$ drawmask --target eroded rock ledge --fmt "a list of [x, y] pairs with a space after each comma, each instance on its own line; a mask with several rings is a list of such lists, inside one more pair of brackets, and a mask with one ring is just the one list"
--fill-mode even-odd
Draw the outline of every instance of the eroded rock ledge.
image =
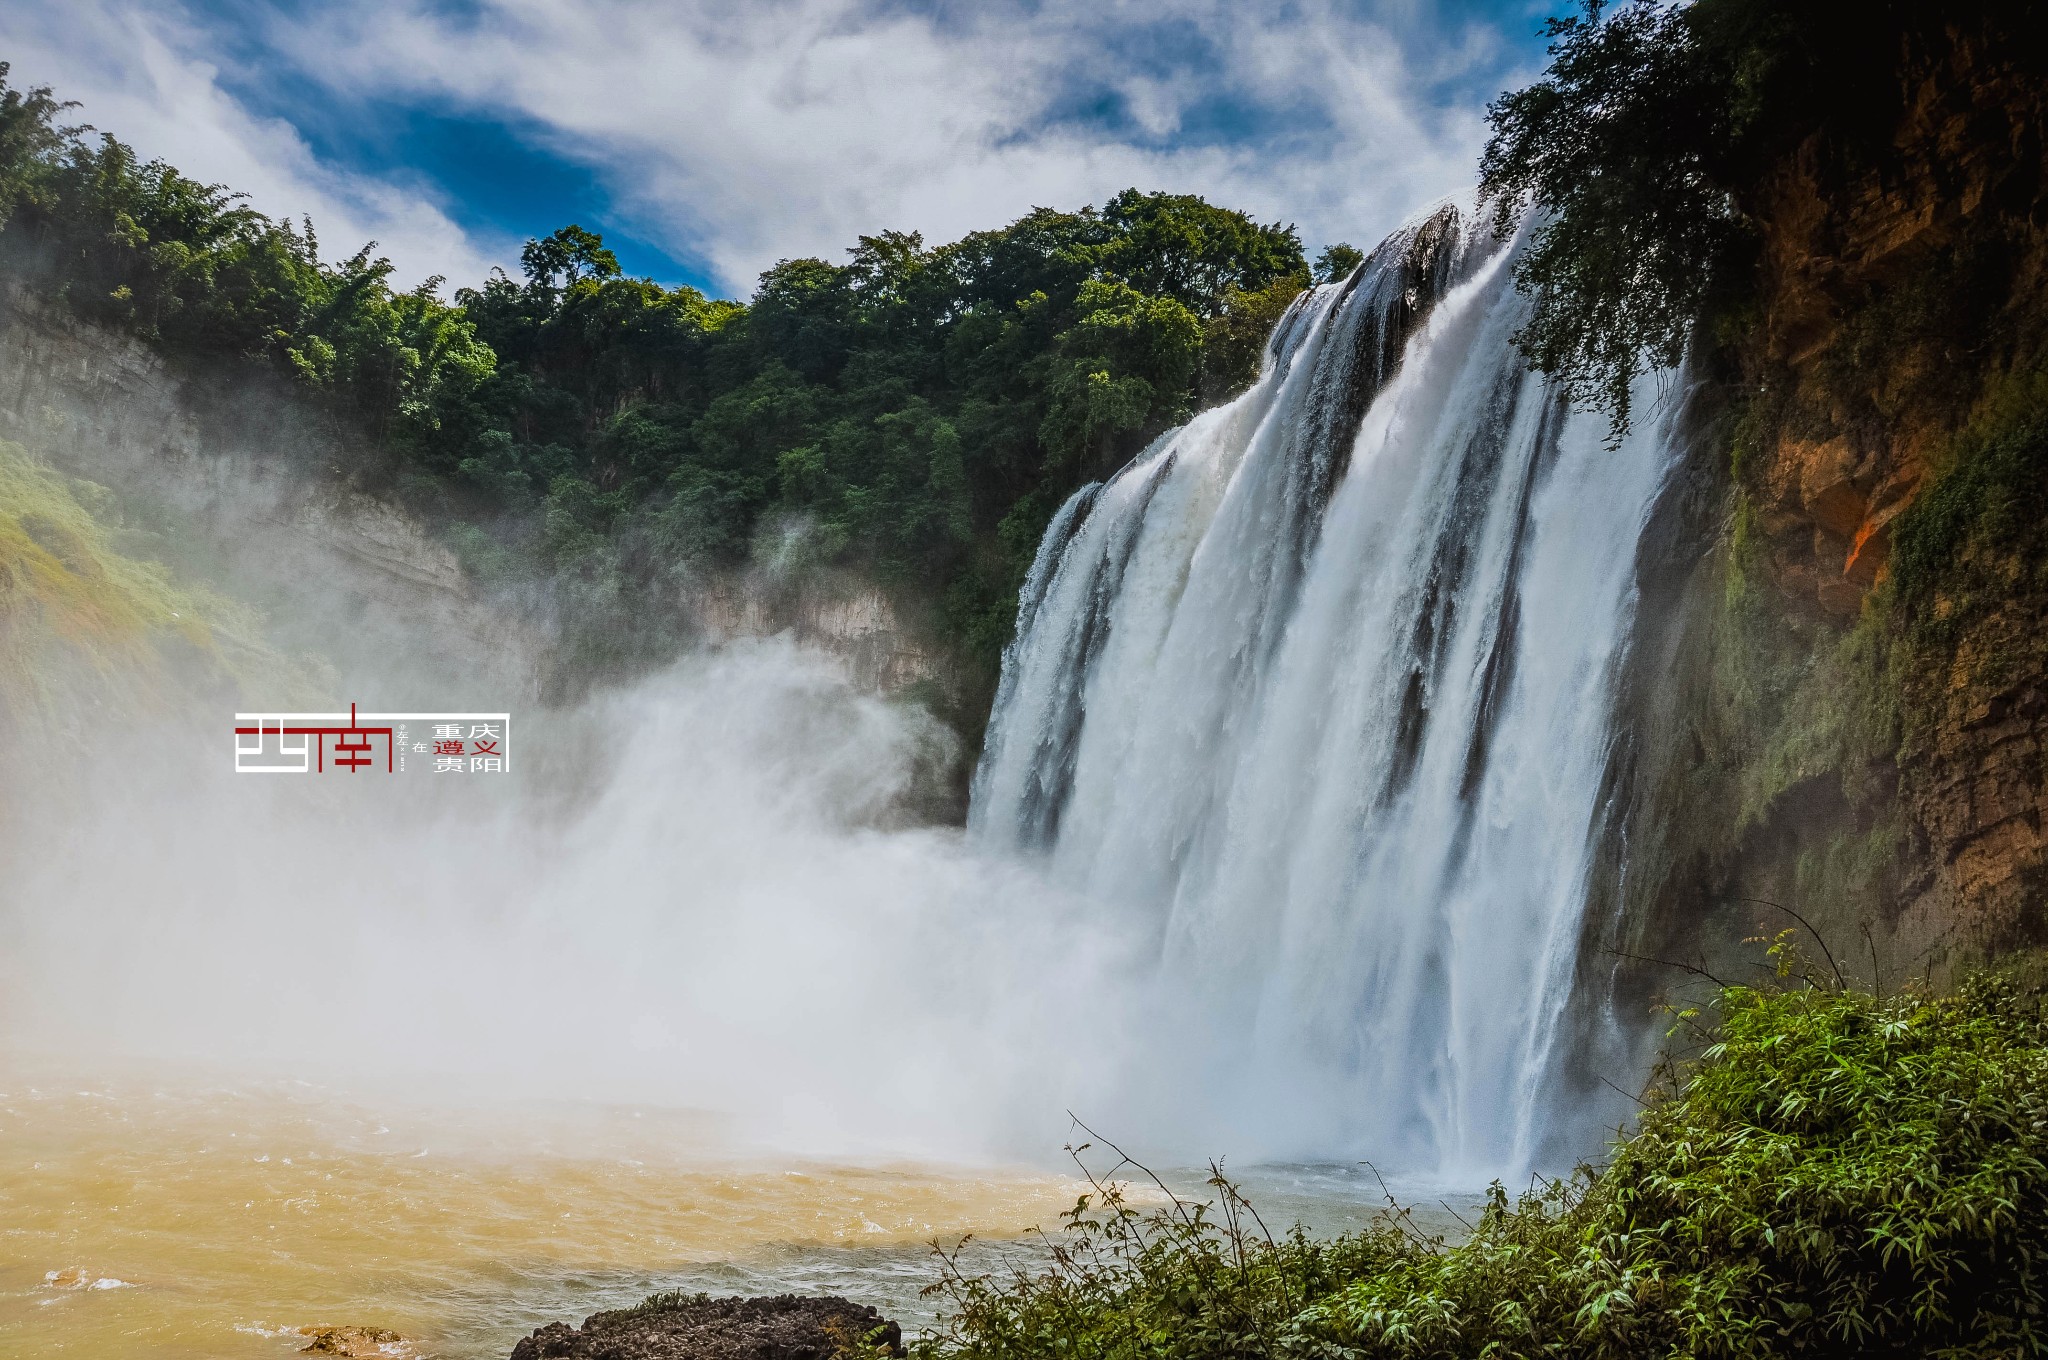
[[513, 1349], [510, 1360], [706, 1360], [849, 1360], [853, 1357], [902, 1354], [900, 1327], [871, 1308], [836, 1297], [781, 1296], [712, 1298], [702, 1295], [659, 1295], [636, 1308], [592, 1314], [579, 1329], [557, 1322], [536, 1330]]

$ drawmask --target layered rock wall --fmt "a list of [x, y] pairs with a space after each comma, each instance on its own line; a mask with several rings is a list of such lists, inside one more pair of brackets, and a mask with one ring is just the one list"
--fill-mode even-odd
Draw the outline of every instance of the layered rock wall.
[[1671, 963], [1740, 978], [1760, 960], [1755, 940], [1792, 927], [1813, 954], [1822, 935], [1854, 980], [1895, 984], [1908, 974], [1939, 980], [1971, 962], [2048, 939], [2048, 573], [2038, 563], [1977, 553], [1904, 591], [1893, 554], [1921, 504], [1971, 456], [1973, 429], [2048, 361], [2048, 91], [2011, 48], [1953, 31], [1927, 50], [1902, 52], [1895, 126], [1818, 132], [1787, 153], [1743, 209], [1759, 230], [1757, 306], [1736, 346], [1740, 380], [1706, 397], [1691, 468], [1653, 529], [1643, 575], [1645, 629], [1616, 780], [1617, 857], [1601, 890], [1622, 905], [1589, 942], [1589, 966], [1636, 974], [1616, 995], [1704, 981]]
[[[2048, 196], [2048, 104], [2039, 81], [1984, 43], [1958, 34], [1951, 45], [1933, 54], [1909, 54], [1901, 73], [1907, 109], [1888, 146], [1844, 148], [1821, 134], [1808, 139], [1769, 181], [1752, 214], [1764, 226], [1759, 381], [1776, 386], [1789, 417], [1762, 452], [1757, 484], [1779, 580], [1789, 597], [1851, 619], [1888, 563], [1891, 526], [1918, 493], [1985, 377], [2014, 361], [2029, 325], [2011, 310], [2038, 308], [2048, 264], [2040, 229]], [[1972, 286], [1996, 290], [1980, 310], [1918, 334], [1915, 325], [1959, 299], [1917, 295]]]

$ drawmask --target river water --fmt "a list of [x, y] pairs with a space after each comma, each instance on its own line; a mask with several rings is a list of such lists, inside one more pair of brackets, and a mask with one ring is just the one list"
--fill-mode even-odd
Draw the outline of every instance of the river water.
[[900, 1308], [930, 1276], [926, 1241], [972, 1233], [1011, 1237], [1070, 1204], [1077, 1189], [1066, 1177], [1039, 1171], [842, 1163], [729, 1154], [713, 1122], [689, 1113], [623, 1106], [442, 1110], [371, 1108], [303, 1083], [217, 1083], [131, 1072], [93, 1080], [17, 1059], [0, 1083], [0, 1355], [256, 1357], [296, 1353], [309, 1326], [372, 1325], [419, 1338], [419, 1354], [500, 1357], [531, 1327], [633, 1302], [662, 1288], [844, 1290]]
[[[1075, 1176], [1033, 1167], [842, 1161], [734, 1153], [713, 1117], [658, 1107], [605, 1104], [447, 1108], [360, 1102], [325, 1086], [102, 1066], [90, 1082], [47, 1055], [0, 1056], [0, 1356], [252, 1360], [298, 1354], [311, 1328], [380, 1327], [410, 1338], [395, 1354], [466, 1360], [501, 1357], [530, 1329], [676, 1288], [722, 1293], [839, 1292], [917, 1327], [937, 1306], [918, 1292], [936, 1276], [929, 1243], [976, 1236], [968, 1257], [995, 1266], [1031, 1249], [1021, 1238], [1033, 1225], [1051, 1225], [1087, 1186]], [[1334, 1232], [1364, 1224], [1379, 1202], [1379, 1183], [1357, 1166], [1254, 1168], [1245, 1179], [1263, 1215]], [[1450, 1221], [1432, 1201], [1428, 1222]]]

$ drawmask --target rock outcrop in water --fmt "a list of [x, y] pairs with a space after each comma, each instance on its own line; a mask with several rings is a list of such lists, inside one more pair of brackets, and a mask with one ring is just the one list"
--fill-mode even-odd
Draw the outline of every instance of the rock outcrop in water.
[[835, 1360], [841, 1357], [902, 1353], [900, 1327], [871, 1308], [836, 1297], [781, 1296], [712, 1298], [703, 1296], [660, 1295], [635, 1308], [594, 1314], [578, 1329], [558, 1322], [536, 1330], [513, 1349], [510, 1360]]
[[408, 1357], [414, 1354], [409, 1339], [398, 1332], [376, 1327], [337, 1326], [301, 1328], [299, 1333], [311, 1339], [298, 1353], [318, 1356], [341, 1357], [345, 1360], [370, 1360], [374, 1358]]

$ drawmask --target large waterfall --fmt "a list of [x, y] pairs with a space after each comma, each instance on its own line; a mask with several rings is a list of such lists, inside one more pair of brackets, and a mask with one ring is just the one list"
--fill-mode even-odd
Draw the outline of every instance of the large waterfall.
[[1588, 903], [1617, 682], [1633, 623], [1636, 548], [1671, 459], [1670, 415], [1646, 381], [1635, 430], [1615, 447], [1603, 418], [1572, 411], [1511, 345], [1528, 306], [1511, 279], [1515, 247], [1446, 206], [1390, 237], [1346, 280], [1304, 293], [1276, 329], [1255, 387], [1162, 437], [1110, 479], [1077, 492], [1051, 522], [1025, 587], [972, 800], [971, 828], [988, 843], [1045, 856], [1052, 872], [1138, 932], [1156, 978], [1160, 1032], [1173, 1035], [1153, 1077], [1163, 1087], [1203, 1089], [1221, 1128], [1271, 1148], [1270, 1111], [1282, 1109], [1299, 1148], [1344, 1149], [1443, 1177], [1503, 1174], [1533, 1158]]

